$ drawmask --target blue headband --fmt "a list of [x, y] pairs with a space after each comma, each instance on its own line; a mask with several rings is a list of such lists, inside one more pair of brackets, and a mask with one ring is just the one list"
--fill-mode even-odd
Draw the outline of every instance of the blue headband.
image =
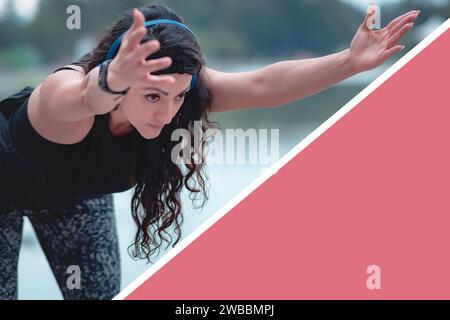
[[[168, 19], [157, 19], [159, 20], [154, 20], [146, 21], [144, 24], [145, 27], [148, 28], [155, 25], [162, 24], [171, 24], [176, 25], [183, 28], [191, 33], [194, 37], [195, 39], [195, 35], [190, 28], [189, 28], [185, 25], [177, 21]], [[114, 58], [118, 51], [124, 36], [128, 33], [128, 31], [123, 34], [117, 39], [115, 41], [111, 47], [108, 53], [106, 60], [109, 60]], [[192, 79], [190, 89], [192, 90], [195, 86], [197, 79], [198, 76], [194, 74], [193, 76], [192, 74]]]

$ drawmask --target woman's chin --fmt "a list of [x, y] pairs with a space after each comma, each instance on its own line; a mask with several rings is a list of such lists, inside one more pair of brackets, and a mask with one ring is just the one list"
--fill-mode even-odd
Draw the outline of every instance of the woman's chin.
[[154, 139], [158, 137], [160, 135], [162, 128], [153, 126], [148, 124], [144, 124], [144, 125], [139, 132], [143, 138], [147, 139], [148, 140]]

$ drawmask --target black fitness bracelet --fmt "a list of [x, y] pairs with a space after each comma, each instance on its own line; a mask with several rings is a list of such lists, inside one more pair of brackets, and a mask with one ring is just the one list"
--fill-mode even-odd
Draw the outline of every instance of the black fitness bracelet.
[[98, 83], [100, 88], [105, 92], [109, 93], [110, 94], [121, 95], [125, 95], [129, 92], [130, 87], [129, 87], [123, 91], [119, 92], [114, 91], [109, 88], [107, 84], [107, 77], [108, 69], [109, 65], [112, 60], [111, 59], [103, 62], [100, 67], [99, 76], [99, 81]]

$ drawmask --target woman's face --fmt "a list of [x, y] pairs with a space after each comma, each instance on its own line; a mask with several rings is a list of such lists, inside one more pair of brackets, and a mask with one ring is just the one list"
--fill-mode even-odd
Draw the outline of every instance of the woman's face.
[[184, 102], [186, 93], [189, 91], [192, 78], [191, 74], [170, 74], [176, 81], [171, 84], [166, 84], [150, 85], [144, 89], [135, 89], [131, 88], [120, 104], [121, 109], [126, 118], [137, 131], [146, 139], [153, 139], [159, 136], [162, 129], [165, 125], [169, 124], [178, 112]]

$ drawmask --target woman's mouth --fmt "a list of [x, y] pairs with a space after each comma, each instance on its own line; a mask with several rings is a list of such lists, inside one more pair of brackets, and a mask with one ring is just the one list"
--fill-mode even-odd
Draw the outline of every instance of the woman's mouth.
[[155, 129], [159, 130], [163, 128], [163, 126], [152, 125], [152, 124], [147, 123], [147, 125], [154, 129]]

